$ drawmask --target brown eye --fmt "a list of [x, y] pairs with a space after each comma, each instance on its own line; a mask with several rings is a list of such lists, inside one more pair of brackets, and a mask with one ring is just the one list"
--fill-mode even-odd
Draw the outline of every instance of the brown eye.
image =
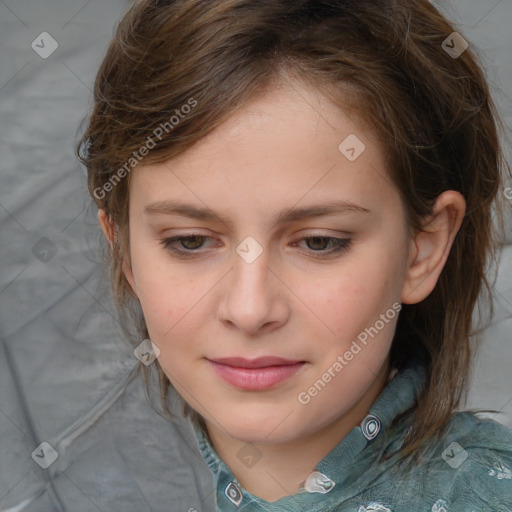
[[[350, 247], [351, 239], [330, 237], [326, 236], [315, 236], [311, 237], [306, 237], [302, 239], [306, 244], [310, 252], [316, 252], [320, 257], [326, 254], [326, 256], [346, 250]], [[331, 243], [331, 249], [327, 248]]]
[[[164, 239], [159, 243], [168, 251], [180, 255], [186, 256], [187, 254], [191, 255], [195, 252], [200, 254], [198, 250], [203, 247], [205, 240], [208, 240], [210, 237], [198, 234], [191, 234], [189, 235], [182, 235]], [[179, 242], [179, 246], [175, 245]]]
[[[314, 250], [321, 250], [326, 248], [326, 246], [331, 239], [332, 238], [326, 237], [312, 237], [304, 239], [306, 240], [313, 241], [307, 243], [308, 247]], [[325, 243], [327, 240], [327, 244]]]
[[[198, 235], [193, 235], [195, 236], [181, 237], [180, 242], [185, 249], [189, 249], [191, 250], [200, 248], [202, 246], [203, 242], [206, 237]], [[183, 242], [188, 242], [186, 241], [191, 241], [191, 243], [189, 244]]]

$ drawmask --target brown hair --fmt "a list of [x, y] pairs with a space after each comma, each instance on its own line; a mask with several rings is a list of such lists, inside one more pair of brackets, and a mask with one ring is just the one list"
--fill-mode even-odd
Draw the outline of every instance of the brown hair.
[[[420, 229], [436, 198], [445, 190], [458, 190], [466, 200], [467, 211], [437, 285], [428, 298], [418, 304], [402, 306], [389, 360], [398, 369], [420, 353], [424, 359], [428, 379], [418, 398], [413, 423], [401, 452], [404, 457], [413, 453], [435, 435], [439, 435], [458, 406], [467, 384], [471, 360], [472, 315], [481, 291], [486, 290], [492, 316], [492, 294], [486, 274], [490, 258], [496, 254], [503, 227], [502, 215], [497, 215], [498, 225], [493, 224], [492, 205], [502, 214], [505, 209], [498, 194], [506, 165], [500, 144], [501, 125], [480, 63], [470, 47], [457, 57], [450, 55], [443, 42], [456, 30], [428, 0], [137, 0], [121, 20], [97, 75], [94, 92], [94, 106], [88, 126], [76, 150], [87, 169], [89, 193], [99, 208], [104, 209], [117, 229], [116, 242], [107, 255], [116, 304], [125, 324], [127, 310], [137, 323], [136, 343], [149, 336], [141, 311], [121, 269], [122, 257], [129, 258], [128, 220], [130, 172], [144, 152], [144, 163], [162, 162], [181, 153], [217, 127], [235, 111], [274, 84], [293, 77], [320, 90], [334, 102], [359, 114], [376, 131], [388, 154], [388, 173], [401, 195], [412, 233]], [[158, 364], [163, 408], [171, 384]], [[201, 424], [201, 418], [185, 404], [185, 412]]]

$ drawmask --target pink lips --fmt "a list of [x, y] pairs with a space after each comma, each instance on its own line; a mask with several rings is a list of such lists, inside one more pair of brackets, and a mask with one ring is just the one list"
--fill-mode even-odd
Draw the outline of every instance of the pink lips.
[[304, 365], [305, 361], [298, 361], [288, 360], [276, 357], [268, 356], [250, 360], [239, 358], [225, 358], [212, 360], [208, 360], [217, 374], [226, 381], [234, 386], [244, 390], [256, 391], [268, 389], [274, 386], [297, 373]]

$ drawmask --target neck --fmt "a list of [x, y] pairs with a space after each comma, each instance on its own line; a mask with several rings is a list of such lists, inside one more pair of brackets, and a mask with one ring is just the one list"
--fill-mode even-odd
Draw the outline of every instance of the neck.
[[297, 438], [287, 442], [275, 444], [254, 444], [255, 448], [261, 453], [261, 457], [254, 465], [245, 463], [238, 455], [239, 451], [248, 444], [230, 436], [223, 430], [210, 422], [206, 422], [208, 433], [214, 447], [219, 456], [231, 470], [233, 474], [245, 489], [255, 495], [269, 502], [276, 501], [283, 497], [297, 493], [305, 480], [318, 464], [353, 428], [361, 423], [371, 407], [386, 385], [388, 377], [387, 366], [385, 363], [376, 379], [361, 400], [331, 423], [307, 436]]

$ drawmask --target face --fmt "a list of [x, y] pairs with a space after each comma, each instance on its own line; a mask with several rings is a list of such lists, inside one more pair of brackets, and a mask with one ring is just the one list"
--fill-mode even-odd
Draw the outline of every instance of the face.
[[385, 173], [385, 152], [371, 133], [318, 93], [297, 84], [292, 88], [277, 88], [239, 110], [228, 121], [183, 154], [162, 164], [140, 165], [133, 170], [130, 192], [130, 221], [131, 267], [125, 266], [126, 275], [141, 304], [152, 341], [160, 349], [159, 363], [180, 395], [212, 425], [241, 441], [279, 443], [312, 434], [340, 419], [369, 394], [386, 364], [398, 316], [411, 243], [399, 194]]

